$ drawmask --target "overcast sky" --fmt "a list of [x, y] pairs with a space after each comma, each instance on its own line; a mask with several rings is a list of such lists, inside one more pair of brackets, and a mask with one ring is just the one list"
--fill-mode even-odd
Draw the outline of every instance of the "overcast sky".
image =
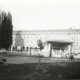
[[6, 11], [4, 12], [10, 11], [12, 15], [13, 20], [13, 24], [14, 30], [41, 30], [45, 29], [43, 30], [50, 29], [69, 29], [71, 26], [74, 30], [74, 28], [76, 29], [80, 29], [80, 0], [0, 0], [0, 9]]

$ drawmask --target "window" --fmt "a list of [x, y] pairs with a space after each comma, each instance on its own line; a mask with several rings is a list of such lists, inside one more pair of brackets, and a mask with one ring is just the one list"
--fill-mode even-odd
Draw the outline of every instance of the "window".
[[28, 47], [26, 47], [26, 50], [28, 50]]
[[25, 50], [25, 47], [21, 48], [24, 50]]
[[35, 47], [36, 52], [37, 51], [37, 47]]
[[64, 52], [64, 49], [62, 49], [62, 52]]

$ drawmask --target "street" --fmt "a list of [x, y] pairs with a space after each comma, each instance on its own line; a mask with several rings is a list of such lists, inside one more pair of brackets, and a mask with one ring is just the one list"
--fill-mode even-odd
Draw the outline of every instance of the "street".
[[[7, 58], [7, 62], [5, 63], [7, 63], [10, 64], [8, 63], [13, 64], [18, 64], [31, 63], [38, 63], [39, 59], [39, 56], [32, 56], [25, 54], [27, 53], [15, 52], [8, 52], [5, 54], [0, 54], [0, 56], [3, 56]], [[46, 63], [59, 62], [80, 62], [80, 60], [75, 60], [71, 61], [68, 59], [64, 58], [60, 58], [48, 57], [41, 57], [40, 60], [41, 58], [41, 63]]]

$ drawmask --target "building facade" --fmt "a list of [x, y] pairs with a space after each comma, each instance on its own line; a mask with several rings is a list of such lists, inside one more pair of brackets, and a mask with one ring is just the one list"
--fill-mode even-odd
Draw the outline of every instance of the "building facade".
[[37, 44], [37, 41], [40, 40], [42, 41], [44, 45], [44, 49], [43, 49], [41, 54], [47, 57], [66, 57], [70, 55], [70, 53], [80, 53], [80, 30], [78, 29], [66, 29], [68, 30], [64, 29], [66, 30], [62, 29], [64, 30], [35, 30], [19, 31], [14, 31], [13, 34], [13, 40], [12, 49], [15, 50], [21, 49], [23, 51], [27, 51], [25, 52], [30, 51], [34, 51], [33, 54], [35, 55], [38, 50], [39, 52], [39, 48]]

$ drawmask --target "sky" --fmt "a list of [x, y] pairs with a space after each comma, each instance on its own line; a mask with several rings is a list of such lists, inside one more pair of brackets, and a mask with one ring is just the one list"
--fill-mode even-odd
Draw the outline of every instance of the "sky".
[[10, 11], [9, 12], [12, 14], [12, 19], [13, 29], [16, 30], [47, 30], [62, 29], [70, 29], [68, 28], [76, 29], [80, 29], [80, 0], [0, 0], [0, 10], [2, 10], [6, 12]]

